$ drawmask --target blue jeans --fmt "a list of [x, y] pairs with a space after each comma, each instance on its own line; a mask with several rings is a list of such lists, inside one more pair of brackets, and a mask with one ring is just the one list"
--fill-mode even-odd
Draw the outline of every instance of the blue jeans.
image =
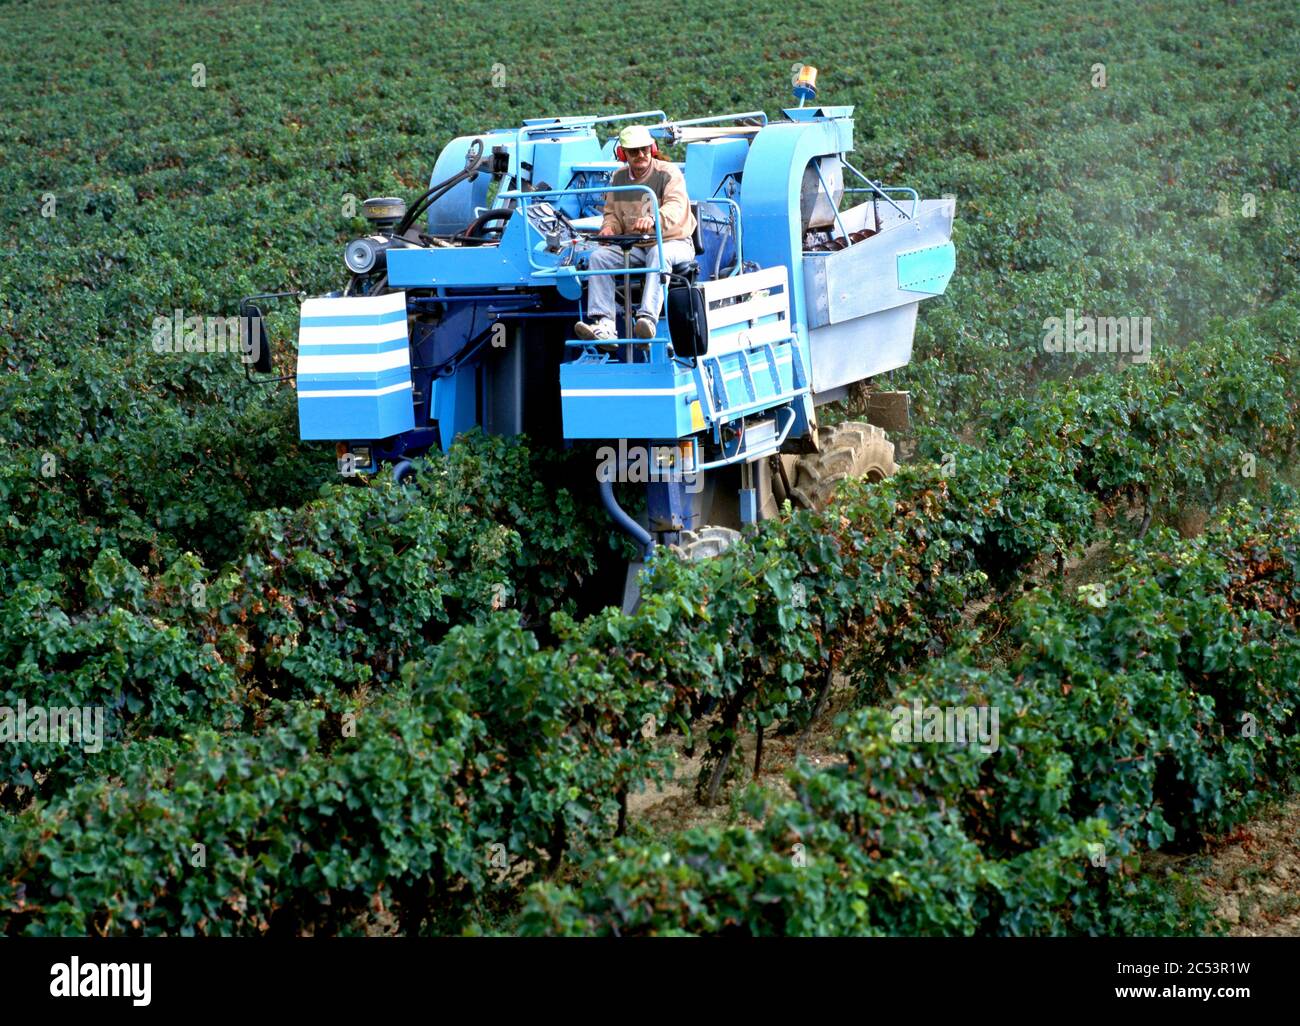
[[[603, 319], [614, 320], [616, 276], [605, 274], [588, 277], [588, 320], [593, 322]], [[632, 281], [640, 278], [644, 283], [638, 314], [658, 321], [662, 300], [663, 280], [660, 274], [630, 275]], [[695, 259], [694, 243], [688, 238], [663, 242], [664, 263], [667, 268]], [[604, 269], [622, 268], [624, 264], [623, 249], [612, 246], [601, 246], [589, 255], [589, 268]], [[653, 265], [657, 261], [658, 250], [654, 245], [647, 248], [637, 247], [630, 249], [630, 265], [634, 267], [646, 266], [647, 260]]]

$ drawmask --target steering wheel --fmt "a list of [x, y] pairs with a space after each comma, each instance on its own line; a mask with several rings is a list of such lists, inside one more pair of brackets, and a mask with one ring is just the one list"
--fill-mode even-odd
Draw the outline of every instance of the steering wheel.
[[610, 244], [624, 249], [628, 249], [641, 245], [653, 244], [655, 240], [655, 235], [635, 234], [615, 234], [611, 235], [591, 235], [591, 239], [602, 244]]

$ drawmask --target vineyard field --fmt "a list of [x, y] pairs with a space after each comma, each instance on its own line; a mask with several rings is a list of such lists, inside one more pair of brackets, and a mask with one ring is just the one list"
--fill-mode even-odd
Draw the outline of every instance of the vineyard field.
[[[1260, 900], [1241, 900], [1214, 859], [1250, 860], [1245, 826], [1284, 847], [1300, 777], [1300, 8], [1281, 1], [853, 5], [765, 0], [606, 5], [361, 3], [81, 4], [55, 0], [0, 4], [0, 444], [0, 937], [600, 936], [1124, 937], [1296, 932], [1300, 878], [1280, 876]], [[360, 200], [424, 192], [439, 151], [453, 137], [546, 116], [659, 109], [678, 119], [787, 107], [797, 65], [817, 65], [820, 102], [855, 106], [853, 162], [875, 178], [955, 200], [956, 271], [946, 293], [921, 305], [911, 363], [870, 384], [912, 393], [894, 476], [842, 482], [827, 509], [787, 509], [711, 560], [655, 559], [632, 613], [606, 596], [634, 548], [606, 513], [584, 449], [474, 432], [418, 461], [411, 482], [341, 480], [333, 443], [301, 441], [293, 384], [250, 382], [238, 354], [174, 344], [187, 317], [233, 318], [241, 297], [277, 290], [318, 296], [343, 286], [343, 247], [367, 231]], [[76, 728], [96, 743], [58, 744], [27, 710], [97, 710]], [[271, 316], [279, 373], [291, 374], [296, 307]], [[1057, 344], [1086, 321], [1132, 341], [1124, 350]], [[826, 408], [828, 422], [866, 420], [871, 388]]]

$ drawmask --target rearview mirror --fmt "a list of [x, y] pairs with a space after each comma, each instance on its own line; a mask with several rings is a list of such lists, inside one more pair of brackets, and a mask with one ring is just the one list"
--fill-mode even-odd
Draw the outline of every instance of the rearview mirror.
[[273, 367], [272, 352], [269, 338], [266, 332], [263, 312], [260, 306], [244, 300], [240, 306], [240, 337], [243, 350], [243, 361], [259, 373], [270, 373]]

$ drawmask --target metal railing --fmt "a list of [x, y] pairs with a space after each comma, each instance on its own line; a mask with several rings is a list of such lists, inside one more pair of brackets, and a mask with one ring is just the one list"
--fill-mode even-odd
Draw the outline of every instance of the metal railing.
[[533, 125], [521, 125], [516, 131], [514, 147], [511, 156], [513, 166], [508, 173], [515, 183], [522, 181], [522, 171], [524, 139], [526, 135], [571, 131], [588, 129], [595, 125], [637, 119], [657, 117], [661, 123], [666, 120], [666, 113], [661, 110], [651, 110], [608, 115], [563, 117]]
[[[526, 225], [525, 245], [533, 278], [553, 275], [557, 267], [536, 262], [530, 232], [542, 236], [527, 217], [529, 200], [540, 201], [546, 198], [599, 193], [638, 191], [649, 195], [655, 226], [654, 232], [657, 263], [651, 267], [648, 260], [644, 267], [601, 269], [572, 270], [579, 277], [588, 277], [597, 275], [666, 273], [668, 268], [664, 266], [662, 230], [658, 200], [653, 190], [647, 185], [633, 185], [617, 186], [608, 185], [576, 189], [556, 189], [524, 192], [516, 190], [498, 193], [497, 199], [517, 199]], [[581, 240], [573, 239], [575, 245]], [[600, 238], [593, 235], [588, 238]]]
[[787, 405], [774, 408], [774, 419], [779, 417], [784, 413], [788, 415], [784, 425], [776, 426], [774, 435], [758, 445], [755, 450], [751, 450], [746, 446], [743, 430], [737, 442], [737, 450], [729, 455], [723, 445], [722, 457], [713, 461], [699, 462], [697, 454], [693, 451], [695, 458], [694, 473], [715, 470], [742, 461], [749, 461], [779, 452], [796, 420], [796, 413], [792, 406]]
[[[891, 205], [900, 215], [911, 221], [915, 218], [916, 209], [919, 203], [919, 195], [916, 190], [909, 187], [884, 187], [873, 181], [860, 171], [847, 162], [841, 154], [842, 164], [864, 181], [869, 188], [846, 188], [845, 192], [853, 193], [866, 192], [874, 192]], [[886, 194], [890, 192], [899, 192], [911, 194], [912, 204], [911, 213], [906, 213]]]
[[[647, 125], [652, 134], [664, 133], [671, 142], [680, 141], [681, 134], [678, 129], [706, 125], [715, 125], [733, 121], [758, 120], [760, 124], [752, 127], [756, 130], [768, 124], [768, 117], [765, 111], [750, 111], [730, 114], [669, 121], [664, 120], [657, 124]], [[745, 128], [731, 131], [744, 132]]]

